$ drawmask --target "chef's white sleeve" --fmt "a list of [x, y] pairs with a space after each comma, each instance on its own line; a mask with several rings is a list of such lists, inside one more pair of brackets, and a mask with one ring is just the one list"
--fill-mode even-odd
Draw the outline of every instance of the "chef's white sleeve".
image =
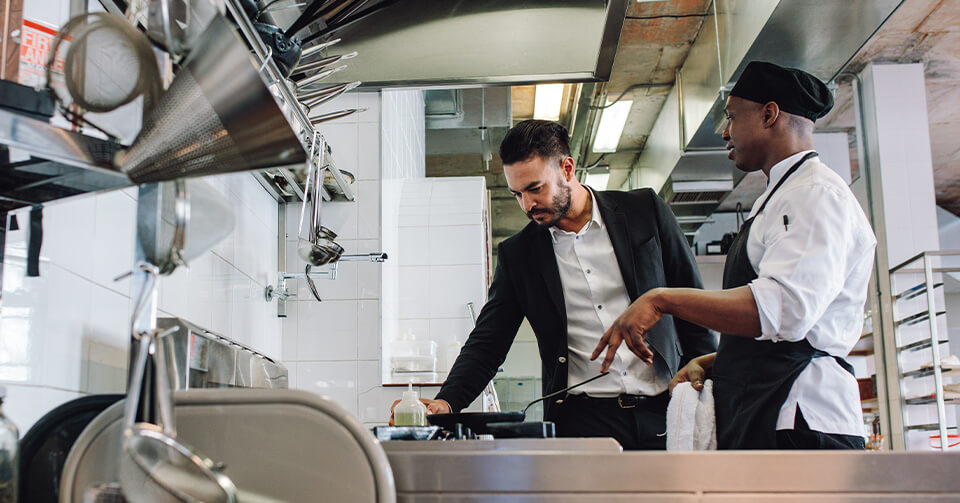
[[841, 292], [848, 268], [846, 262], [855, 219], [852, 209], [836, 188], [817, 184], [803, 184], [786, 189], [765, 207], [759, 229], [750, 229], [761, 232], [762, 257], [757, 266], [758, 278], [749, 284], [758, 308], [762, 334], [757, 340], [786, 341], [801, 341], [824, 313], [827, 307]]

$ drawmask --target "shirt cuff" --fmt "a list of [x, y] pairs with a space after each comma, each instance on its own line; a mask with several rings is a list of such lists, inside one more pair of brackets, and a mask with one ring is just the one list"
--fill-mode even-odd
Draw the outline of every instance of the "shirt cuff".
[[781, 288], [775, 281], [769, 278], [757, 278], [749, 284], [757, 305], [761, 328], [761, 335], [755, 340], [779, 342], [781, 338], [779, 337], [780, 317], [782, 310]]

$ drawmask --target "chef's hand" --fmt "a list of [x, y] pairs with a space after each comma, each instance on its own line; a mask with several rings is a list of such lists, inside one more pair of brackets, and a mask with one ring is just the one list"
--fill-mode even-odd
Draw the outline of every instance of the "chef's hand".
[[[427, 414], [446, 414], [451, 413], [451, 409], [448, 403], [443, 400], [433, 400], [420, 398], [420, 401], [426, 406]], [[390, 417], [388, 425], [394, 426], [394, 409], [400, 402], [400, 400], [397, 400], [392, 404]]]
[[695, 390], [699, 391], [703, 390], [704, 382], [711, 370], [716, 357], [716, 353], [710, 353], [695, 358], [677, 372], [669, 384], [669, 390], [671, 394], [676, 385], [683, 382], [690, 382]]
[[601, 372], [606, 372], [609, 368], [613, 361], [617, 350], [621, 343], [625, 342], [630, 350], [640, 359], [648, 364], [653, 364], [653, 353], [644, 342], [644, 335], [661, 317], [661, 313], [653, 302], [658, 289], [652, 289], [633, 302], [615, 321], [605, 333], [591, 356], [591, 360], [596, 360], [603, 350], [607, 348], [606, 354], [601, 367]]

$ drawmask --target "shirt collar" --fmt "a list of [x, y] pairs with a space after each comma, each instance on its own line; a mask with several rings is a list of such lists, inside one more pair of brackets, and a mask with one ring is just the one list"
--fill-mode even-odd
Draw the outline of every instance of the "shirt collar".
[[549, 228], [553, 242], [556, 244], [558, 237], [566, 235], [569, 236], [584, 234], [593, 224], [599, 229], [603, 229], [603, 224], [602, 217], [600, 213], [596, 198], [592, 189], [585, 186], [590, 194], [592, 206], [592, 213], [591, 218], [578, 233], [564, 231], [555, 226]]
[[754, 204], [749, 217], [753, 216], [759, 211], [759, 207], [765, 199], [769, 196], [770, 192], [783, 177], [792, 166], [806, 155], [815, 150], [805, 150], [792, 155], [778, 162], [771, 168], [768, 184], [764, 191]]
[[792, 155], [774, 165], [770, 171], [770, 176], [768, 184], [768, 189], [778, 183], [790, 168], [804, 156], [809, 153], [815, 150], [805, 150]]

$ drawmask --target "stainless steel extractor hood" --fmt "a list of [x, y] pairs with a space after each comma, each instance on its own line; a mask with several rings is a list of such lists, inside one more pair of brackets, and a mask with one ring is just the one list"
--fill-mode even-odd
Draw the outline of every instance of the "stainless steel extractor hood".
[[[609, 77], [629, 0], [566, 0], [558, 3], [532, 0], [454, 2], [443, 0], [399, 0], [363, 19], [336, 32], [335, 36], [343, 40], [332, 49], [337, 54], [358, 50], [357, 62], [327, 80], [341, 82], [362, 81], [365, 87], [431, 86], [438, 87], [491, 83], [516, 84], [543, 81], [584, 81], [605, 80]], [[274, 23], [282, 27], [289, 26], [302, 9], [281, 9], [269, 13]], [[299, 32], [301, 38], [307, 38], [311, 32], [322, 31], [322, 27], [315, 24]], [[379, 2], [369, 2], [363, 9], [374, 6]]]

